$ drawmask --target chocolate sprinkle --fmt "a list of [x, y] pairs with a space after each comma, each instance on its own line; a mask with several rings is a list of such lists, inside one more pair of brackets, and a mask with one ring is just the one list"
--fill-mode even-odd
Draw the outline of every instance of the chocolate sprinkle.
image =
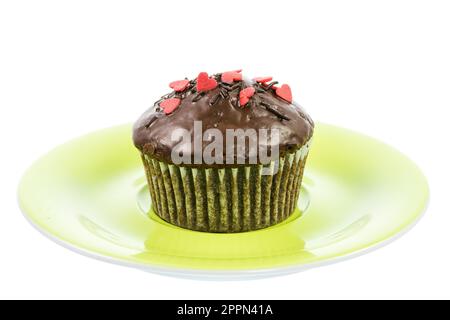
[[164, 99], [162, 98], [158, 100], [154, 103], [154, 106], [156, 106], [160, 104]]
[[290, 121], [290, 118], [289, 118], [277, 110], [273, 108], [270, 104], [267, 103], [262, 101], [261, 104], [261, 105], [265, 107], [266, 109], [267, 110], [275, 115], [281, 119]]
[[220, 100], [221, 96], [222, 95], [218, 94], [212, 98], [210, 102], [209, 101], [210, 106], [213, 106]]
[[144, 127], [148, 129], [151, 125], [157, 118], [156, 116], [152, 117], [151, 117], [147, 124], [145, 125], [146, 126]]
[[232, 86], [231, 89], [232, 91], [238, 88], [242, 88], [241, 87], [243, 83], [244, 82], [239, 82], [241, 83], [238, 83]]
[[174, 97], [176, 93], [174, 90], [173, 92], [171, 92], [167, 94], [162, 96], [161, 99], [165, 99], [163, 100], [168, 99]]
[[226, 99], [229, 95], [227, 91], [221, 90], [220, 92], [220, 96], [224, 99]]
[[279, 83], [278, 81], [274, 81], [270, 83], [266, 88], [266, 90], [268, 90], [272, 89], [273, 86]]
[[205, 94], [205, 92], [199, 92], [193, 99], [192, 101], [194, 102], [198, 102]]
[[231, 90], [233, 86], [227, 83], [221, 82], [219, 84], [220, 87], [225, 89], [227, 90]]

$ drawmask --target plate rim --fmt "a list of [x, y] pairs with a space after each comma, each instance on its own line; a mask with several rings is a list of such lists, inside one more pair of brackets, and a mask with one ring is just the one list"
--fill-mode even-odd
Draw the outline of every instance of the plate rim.
[[398, 240], [411, 231], [424, 217], [429, 205], [429, 197], [427, 197], [427, 201], [421, 213], [411, 223], [395, 234], [378, 242], [368, 246], [340, 256], [329, 258], [319, 261], [296, 265], [281, 267], [254, 269], [232, 270], [204, 270], [196, 269], [155, 266], [137, 262], [133, 262], [88, 250], [77, 246], [67, 241], [61, 239], [41, 227], [27, 215], [19, 201], [19, 205], [21, 213], [24, 218], [35, 230], [48, 239], [60, 246], [73, 252], [85, 257], [112, 264], [135, 269], [155, 274], [185, 279], [198, 280], [211, 280], [215, 281], [232, 280], [255, 280], [264, 278], [282, 276], [306, 271], [313, 268], [323, 267], [353, 259], [368, 254], [384, 247]]

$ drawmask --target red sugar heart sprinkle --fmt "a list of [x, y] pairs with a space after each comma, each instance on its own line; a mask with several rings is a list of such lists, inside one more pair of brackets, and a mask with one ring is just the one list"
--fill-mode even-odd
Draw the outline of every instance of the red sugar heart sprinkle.
[[292, 94], [290, 86], [286, 84], [284, 84], [280, 87], [276, 88], [276, 94], [281, 98], [290, 103], [292, 103]]
[[218, 85], [217, 81], [214, 79], [209, 77], [208, 73], [204, 72], [202, 72], [198, 75], [197, 82], [197, 91], [200, 92], [208, 91], [216, 88]]
[[234, 82], [235, 81], [241, 81], [242, 79], [242, 74], [237, 71], [231, 71], [227, 72], [224, 72], [221, 77], [222, 82], [228, 83], [230, 84]]
[[273, 77], [268, 76], [266, 77], [257, 77], [253, 79], [256, 82], [264, 84], [268, 82], [272, 81]]
[[181, 100], [177, 98], [172, 98], [165, 100], [160, 103], [160, 106], [163, 110], [165, 114], [170, 114], [176, 109], [177, 109], [181, 102]]
[[255, 93], [255, 88], [253, 87], [248, 87], [239, 92], [240, 103], [240, 106], [243, 107], [248, 103], [250, 99]]
[[189, 84], [189, 80], [180, 80], [172, 82], [169, 85], [173, 90], [177, 92], [181, 92], [185, 90], [188, 86]]

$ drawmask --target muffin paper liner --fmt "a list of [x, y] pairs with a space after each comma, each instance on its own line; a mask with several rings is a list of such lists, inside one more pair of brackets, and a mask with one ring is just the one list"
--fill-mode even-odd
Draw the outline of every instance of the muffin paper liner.
[[[275, 175], [261, 175], [262, 165], [247, 165], [236, 168], [198, 168], [182, 167], [158, 161], [142, 153], [142, 159], [144, 164], [154, 211], [162, 219], [172, 224], [180, 227], [198, 231], [224, 233], [241, 232], [265, 228], [276, 224], [288, 218], [295, 210], [300, 191], [301, 183], [310, 143], [310, 141], [296, 152], [287, 154], [279, 159], [279, 169]], [[275, 162], [271, 162], [268, 166], [273, 173]]]

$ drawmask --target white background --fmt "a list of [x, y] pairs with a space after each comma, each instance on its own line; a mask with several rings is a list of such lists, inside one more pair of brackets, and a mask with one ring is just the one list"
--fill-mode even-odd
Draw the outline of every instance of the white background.
[[[449, 203], [450, 165], [449, 148], [450, 128], [450, 1], [272, 1], [0, 1], [0, 137], [1, 141], [0, 192], [0, 298], [236, 298], [266, 299], [277, 298], [450, 298], [450, 208]], [[132, 121], [166, 90], [168, 82], [186, 76], [194, 77], [199, 71], [217, 72], [242, 67], [248, 75], [272, 75], [292, 85], [295, 99], [306, 107], [315, 120], [333, 123], [361, 131], [387, 142], [408, 155], [421, 167], [428, 178], [431, 190], [430, 205], [422, 221], [406, 236], [384, 248], [359, 258], [293, 275], [256, 281], [232, 282], [201, 282], [164, 277], [92, 260], [73, 253], [45, 239], [25, 221], [17, 206], [16, 192], [21, 173], [40, 155], [71, 138], [101, 128]]]

